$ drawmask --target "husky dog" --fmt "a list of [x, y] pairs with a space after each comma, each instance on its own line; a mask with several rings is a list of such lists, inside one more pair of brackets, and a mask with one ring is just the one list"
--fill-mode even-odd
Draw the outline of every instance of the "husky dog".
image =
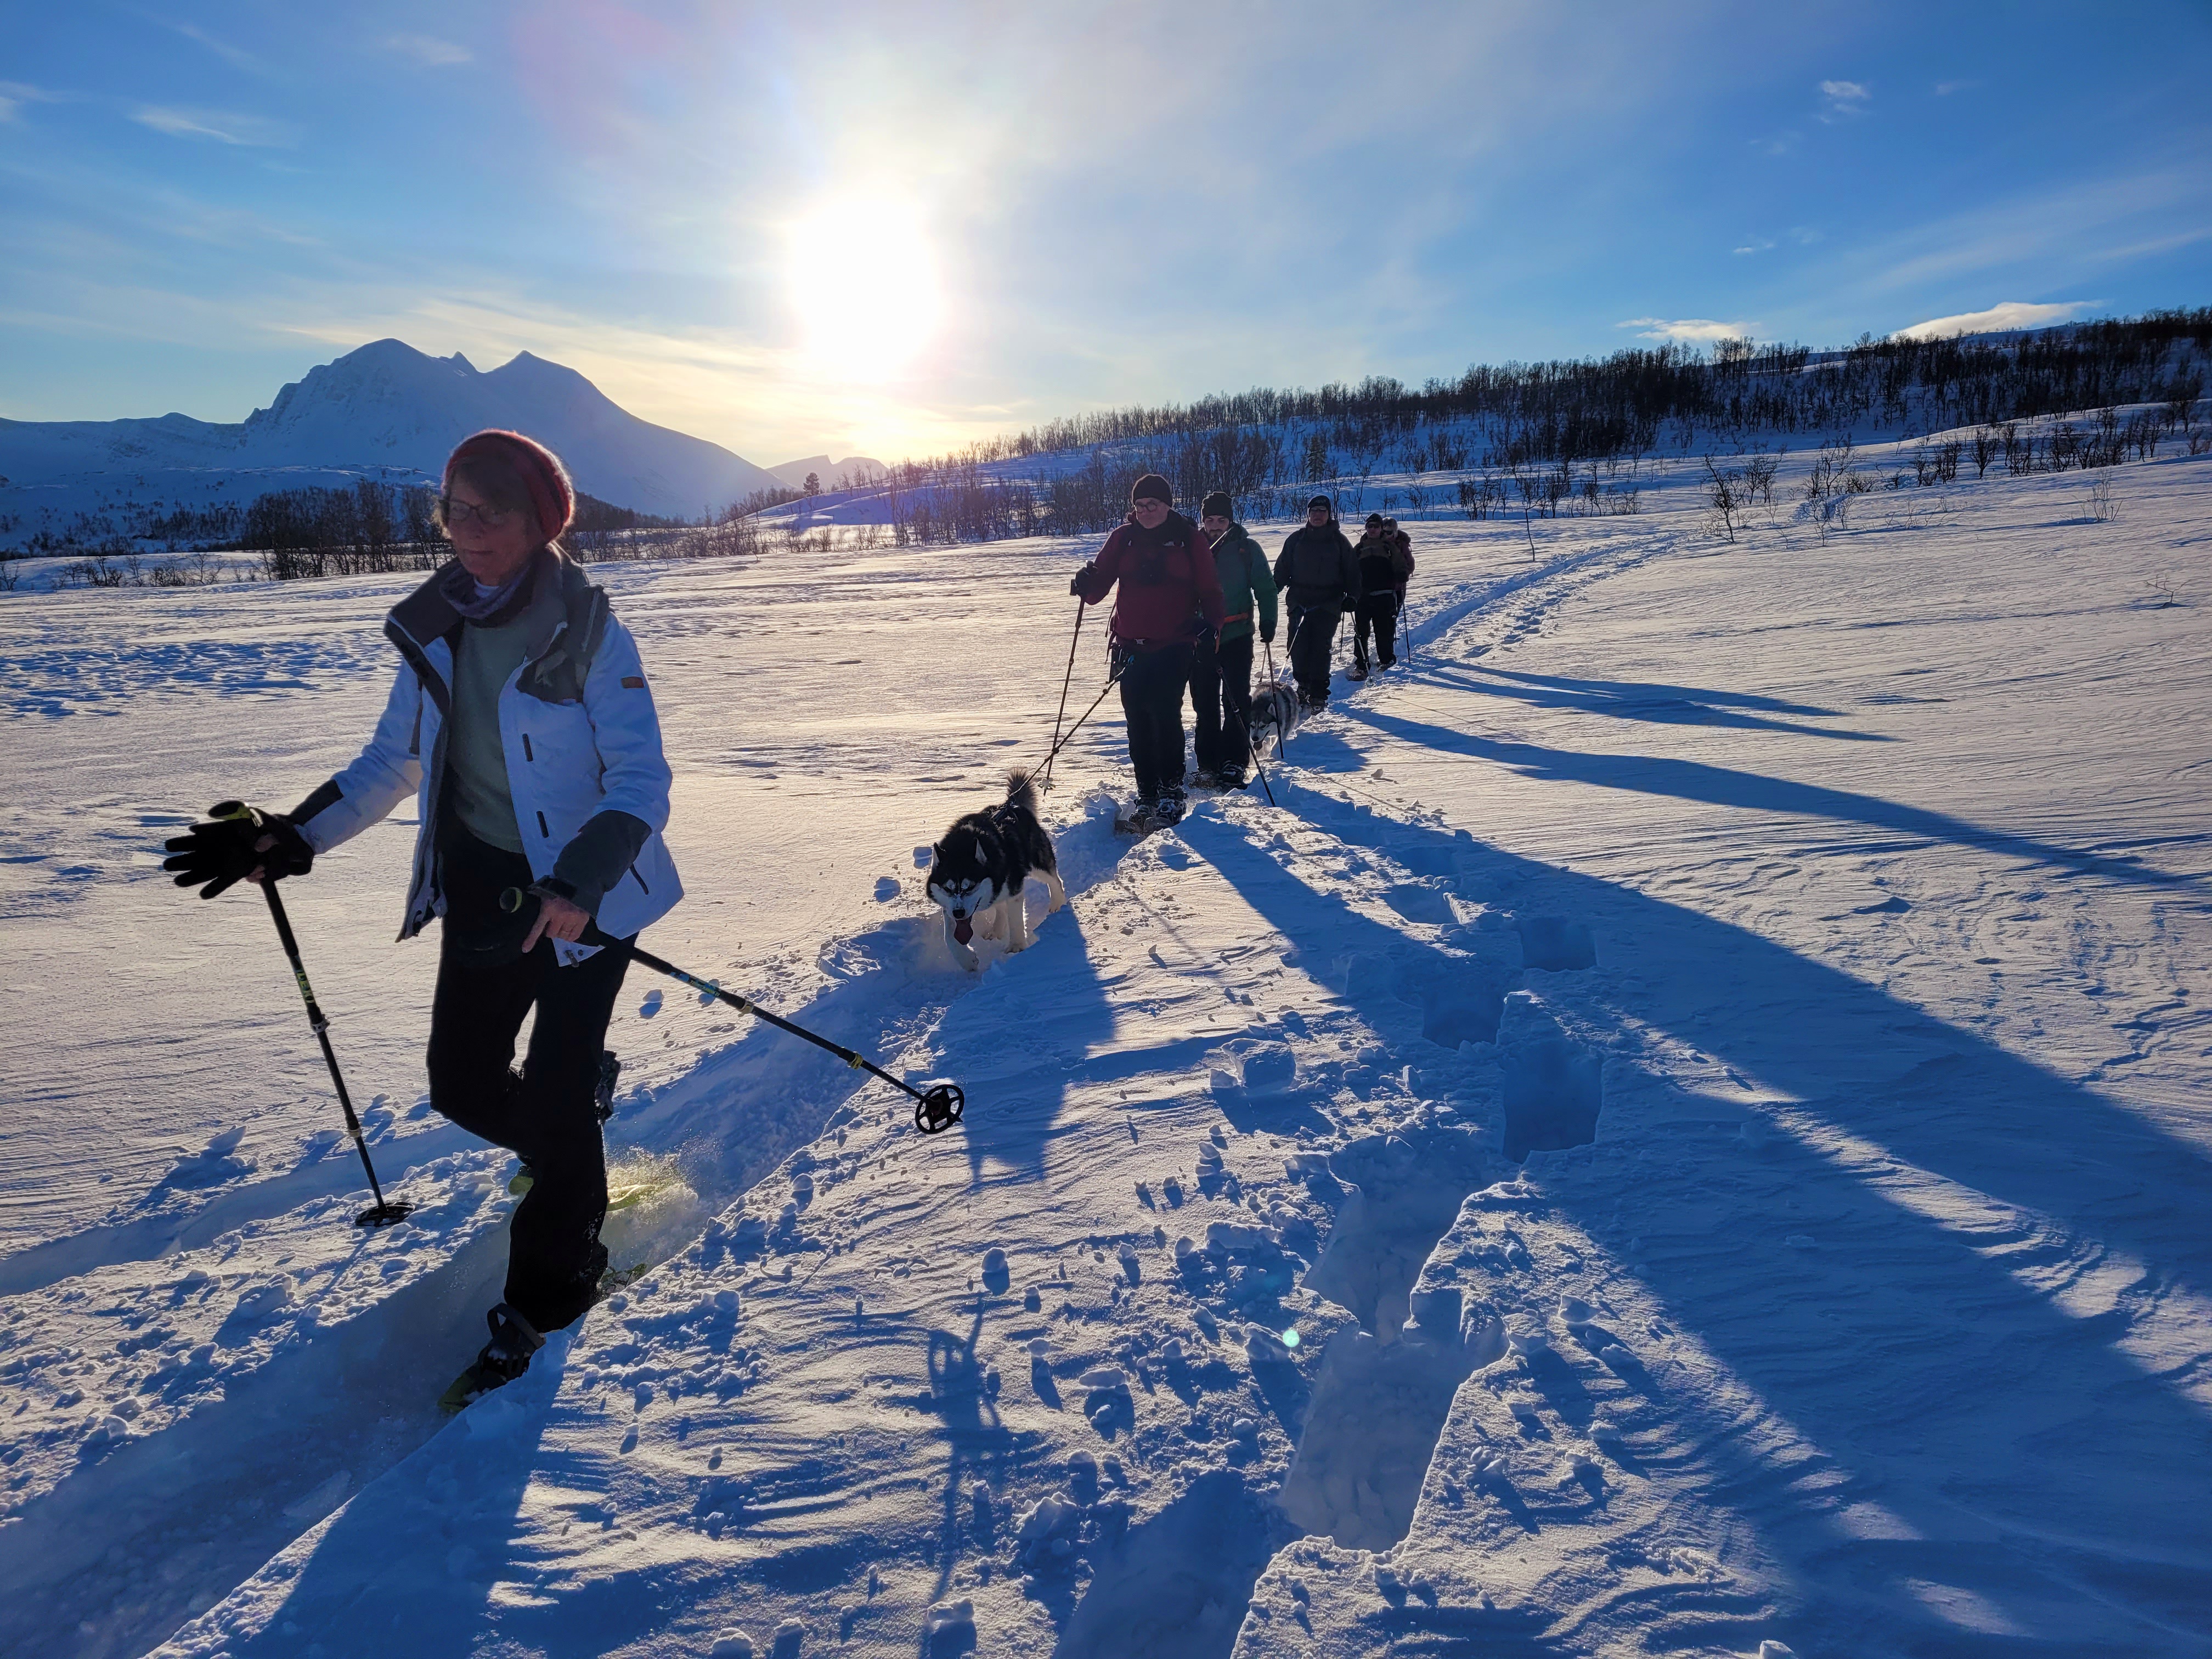
[[1282, 747], [1299, 724], [1304, 710], [1295, 687], [1276, 681], [1257, 688], [1251, 699], [1250, 738], [1256, 750], [1268, 733], [1275, 735], [1277, 757], [1281, 757]]
[[1003, 804], [961, 816], [935, 845], [926, 890], [944, 912], [946, 943], [955, 957], [970, 972], [981, 969], [981, 960], [969, 942], [974, 934], [1005, 939], [1009, 953], [1026, 949], [1032, 941], [1024, 903], [1024, 882], [1034, 872], [1048, 886], [1048, 914], [1064, 906], [1066, 898], [1051, 841], [1038, 818], [1038, 797], [1029, 771], [1018, 769], [1009, 773]]

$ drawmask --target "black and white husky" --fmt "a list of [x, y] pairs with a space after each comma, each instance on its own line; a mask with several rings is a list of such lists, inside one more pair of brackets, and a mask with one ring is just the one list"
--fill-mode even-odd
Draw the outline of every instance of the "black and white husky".
[[1034, 872], [1047, 884], [1048, 914], [1064, 906], [1066, 896], [1051, 840], [1039, 820], [1037, 795], [1029, 771], [1018, 769], [1009, 774], [1004, 803], [960, 817], [934, 846], [927, 891], [944, 912], [946, 943], [955, 957], [971, 972], [981, 969], [981, 959], [969, 943], [973, 934], [1004, 939], [1009, 953], [1026, 949], [1032, 941], [1024, 904], [1024, 882]]
[[1275, 737], [1277, 757], [1282, 755], [1282, 746], [1296, 729], [1304, 712], [1295, 687], [1278, 680], [1266, 683], [1254, 690], [1251, 703], [1250, 737], [1255, 751], [1270, 732]]

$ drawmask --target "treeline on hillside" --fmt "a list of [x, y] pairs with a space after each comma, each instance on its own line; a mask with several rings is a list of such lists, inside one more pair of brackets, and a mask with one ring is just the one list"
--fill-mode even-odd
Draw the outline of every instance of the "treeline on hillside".
[[[435, 524], [436, 491], [429, 485], [400, 486], [360, 479], [350, 489], [313, 487], [265, 493], [236, 513], [236, 528], [216, 547], [258, 552], [267, 574], [278, 580], [409, 568], [433, 569], [450, 556], [450, 548]], [[631, 531], [678, 529], [684, 521], [638, 513], [578, 492], [575, 515], [566, 539], [576, 544]]]
[[[2146, 422], [2192, 427], [2212, 342], [2212, 307], [2002, 337], [1862, 340], [1840, 352], [1724, 339], [1708, 352], [1677, 344], [1623, 350], [1604, 359], [1472, 367], [1455, 380], [1431, 380], [1417, 389], [1384, 376], [1312, 391], [1260, 389], [1176, 405], [1098, 411], [978, 443], [960, 453], [892, 467], [888, 482], [896, 540], [952, 541], [1102, 531], [1122, 521], [1130, 483], [1148, 471], [1165, 475], [1186, 507], [1213, 489], [1227, 489], [1253, 519], [1293, 516], [1304, 494], [1324, 486], [1364, 507], [1372, 479], [1393, 478], [1383, 505], [1412, 512], [1633, 512], [1636, 474], [1646, 456], [1734, 448], [1789, 434], [1839, 434], [1870, 425], [1905, 435], [2011, 426], [2008, 465], [2040, 451], [2045, 465], [2089, 465], [2142, 443]], [[2022, 422], [2081, 410], [2098, 411], [2095, 433], [2022, 436]], [[1005, 463], [1087, 453], [1079, 466], [1040, 466], [1030, 478], [1006, 478]], [[2121, 407], [2159, 404], [2156, 416], [2126, 416], [2126, 441], [2113, 429]]]

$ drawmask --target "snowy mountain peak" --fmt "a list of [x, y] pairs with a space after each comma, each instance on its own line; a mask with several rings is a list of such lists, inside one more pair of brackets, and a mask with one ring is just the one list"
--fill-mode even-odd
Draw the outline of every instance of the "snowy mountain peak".
[[384, 337], [316, 367], [240, 424], [208, 423], [173, 414], [159, 422], [9, 422], [0, 428], [0, 474], [17, 484], [58, 484], [128, 468], [135, 478], [151, 472], [191, 469], [195, 493], [210, 487], [205, 471], [380, 469], [437, 477], [453, 445], [473, 431], [495, 427], [528, 433], [556, 451], [584, 491], [615, 504], [670, 516], [691, 517], [778, 483], [772, 475], [719, 446], [641, 421], [617, 405], [579, 371], [524, 351], [495, 371], [479, 371], [460, 352], [434, 358], [396, 338]]

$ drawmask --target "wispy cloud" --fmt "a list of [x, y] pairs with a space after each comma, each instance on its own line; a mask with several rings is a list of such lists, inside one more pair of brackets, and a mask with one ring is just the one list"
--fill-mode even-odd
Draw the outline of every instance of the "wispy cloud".
[[1895, 338], [1929, 339], [1969, 334], [2038, 328], [2069, 320], [2082, 313], [2100, 308], [2101, 301], [2038, 303], [2004, 301], [1985, 310], [1929, 319], [1895, 331]]
[[195, 24], [159, 17], [153, 19], [179, 34], [195, 42], [236, 68], [260, 76], [271, 74], [270, 66], [254, 55], [210, 33]]
[[1937, 96], [1948, 96], [1961, 91], [1973, 89], [1981, 84], [1980, 81], [1969, 79], [1942, 82], [1936, 84], [1934, 89]]
[[1773, 249], [1777, 245], [1771, 240], [1755, 239], [1747, 244], [1735, 247], [1731, 251], [1734, 255], [1740, 256], [1755, 255]]
[[69, 95], [49, 91], [30, 84], [9, 81], [0, 81], [0, 122], [12, 122], [19, 118], [22, 106], [28, 103], [56, 103], [70, 101]]
[[233, 146], [277, 148], [295, 143], [295, 132], [285, 123], [247, 113], [160, 106], [143, 106], [134, 111], [130, 118], [143, 125], [173, 137], [208, 139]]
[[1634, 328], [1640, 331], [1639, 337], [1658, 341], [1705, 343], [1724, 339], [1750, 336], [1758, 325], [1751, 321], [1724, 321], [1696, 319], [1672, 319], [1647, 317], [1625, 320], [1615, 325], [1616, 328]]
[[473, 61], [473, 54], [465, 46], [432, 36], [409, 33], [387, 36], [383, 44], [386, 49], [412, 58], [428, 67], [447, 67]]
[[1839, 117], [1850, 117], [1864, 113], [1873, 98], [1870, 90], [1862, 83], [1844, 80], [1823, 80], [1819, 88], [1826, 102], [1826, 112], [1817, 118], [1824, 121], [1832, 121]]

